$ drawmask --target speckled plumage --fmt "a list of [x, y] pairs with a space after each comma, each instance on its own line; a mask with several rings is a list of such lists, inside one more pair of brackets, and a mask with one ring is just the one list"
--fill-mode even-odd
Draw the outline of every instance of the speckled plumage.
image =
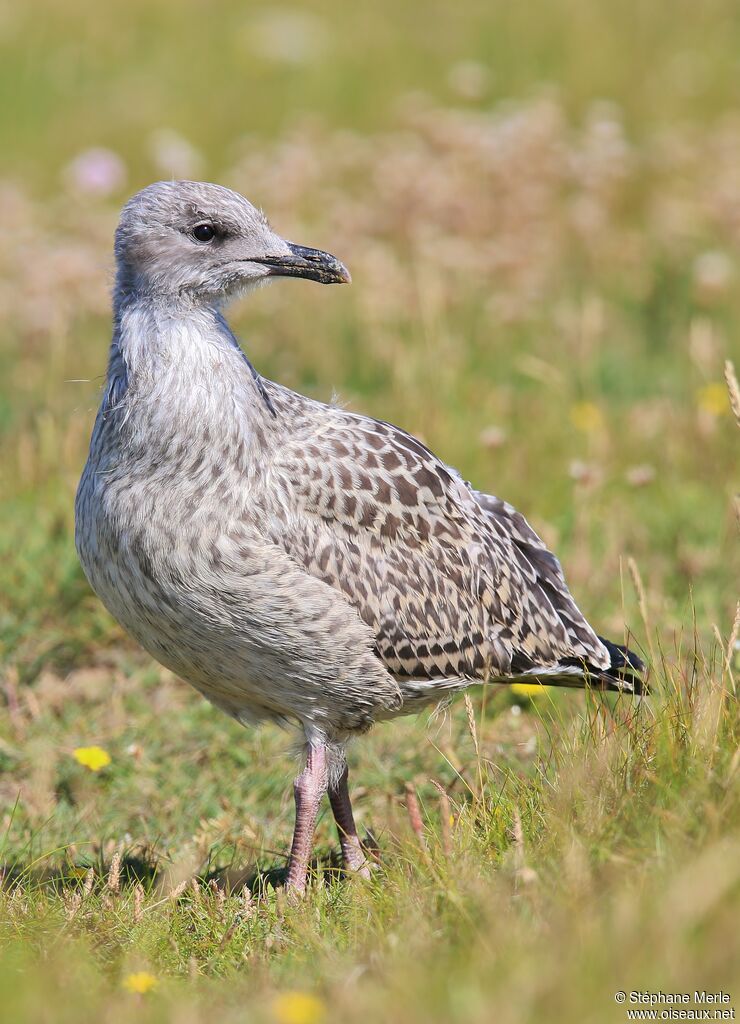
[[[597, 637], [570, 596], [559, 564], [519, 513], [500, 499], [477, 492], [412, 436], [397, 427], [307, 398], [260, 377], [252, 368], [219, 311], [233, 291], [259, 283], [270, 273], [346, 281], [344, 268], [330, 257], [284, 243], [244, 199], [214, 185], [159, 183], [135, 197], [124, 212], [117, 236], [118, 278], [107, 385], [77, 497], [76, 534], [80, 558], [91, 584], [113, 615], [150, 653], [230, 714], [245, 722], [266, 719], [300, 724], [310, 745], [337, 744], [381, 719], [415, 710], [473, 682], [536, 678], [638, 691], [641, 667], [639, 660]], [[195, 221], [227, 226], [206, 248], [187, 235]]]

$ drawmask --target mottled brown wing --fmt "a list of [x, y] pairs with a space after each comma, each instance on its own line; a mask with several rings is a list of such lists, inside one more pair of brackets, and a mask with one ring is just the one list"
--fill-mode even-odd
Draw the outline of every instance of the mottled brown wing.
[[585, 659], [597, 667], [609, 663], [607, 653], [569, 596], [560, 566], [519, 513], [496, 498], [476, 492], [414, 437], [388, 424], [322, 406], [323, 415], [308, 423], [278, 455], [273, 468], [277, 492], [285, 495], [284, 505], [271, 517], [273, 538], [311, 573], [342, 592], [374, 632], [379, 656], [398, 678], [489, 678], [520, 673], [534, 666], [546, 667], [571, 658]]
[[544, 594], [564, 626], [572, 647], [572, 657], [588, 661], [593, 667], [608, 668], [610, 661], [607, 650], [585, 618], [570, 594], [559, 560], [546, 546], [521, 513], [508, 503], [494, 496], [478, 492], [473, 492], [477, 501], [483, 509], [493, 530], [505, 534], [511, 538], [516, 557], [527, 559], [535, 574], [537, 586]]

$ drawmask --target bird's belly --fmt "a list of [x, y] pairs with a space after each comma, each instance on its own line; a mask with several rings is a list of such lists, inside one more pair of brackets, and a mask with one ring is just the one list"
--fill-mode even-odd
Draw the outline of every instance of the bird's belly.
[[76, 540], [80, 559], [91, 585], [111, 614], [154, 658], [194, 686], [213, 703], [240, 720], [296, 720], [335, 735], [367, 728], [381, 708], [399, 703], [399, 691], [372, 651], [372, 638], [358, 616], [335, 591], [306, 574], [261, 535], [258, 521], [231, 516], [176, 520], [155, 511], [144, 517], [129, 502], [124, 509], [111, 500], [87, 500], [83, 490], [77, 504]]
[[277, 672], [271, 644], [265, 643], [249, 582], [256, 577], [244, 570], [237, 578], [219, 551], [220, 524], [200, 525], [192, 531], [182, 530], [181, 524], [149, 522], [135, 531], [115, 525], [122, 520], [100, 507], [78, 517], [77, 540], [79, 556], [90, 584], [109, 612], [148, 653], [229, 713], [241, 718], [283, 718], [291, 711], [285, 692], [290, 683]]
[[199, 601], [194, 590], [179, 594], [171, 588], [143, 578], [137, 571], [119, 565], [102, 577], [94, 572], [90, 574], [91, 584], [107, 609], [135, 640], [160, 663], [194, 686], [212, 701], [238, 717], [242, 710], [254, 706], [256, 718], [260, 709], [272, 716], [284, 715], [287, 709], [271, 698], [273, 687], [268, 662], [257, 638], [250, 636], [247, 628], [234, 629], [224, 624], [217, 602]]

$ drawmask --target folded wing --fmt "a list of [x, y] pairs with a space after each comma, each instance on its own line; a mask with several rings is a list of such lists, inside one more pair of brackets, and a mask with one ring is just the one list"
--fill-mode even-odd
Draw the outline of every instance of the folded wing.
[[[322, 414], [307, 419], [290, 444], [277, 454], [272, 470], [283, 501], [270, 515], [271, 540], [282, 545], [299, 565], [343, 594], [375, 634], [377, 654], [398, 678], [441, 679], [445, 678], [500, 679], [586, 661], [593, 671], [609, 669], [610, 653], [585, 620], [568, 591], [560, 565], [518, 511], [496, 498], [475, 491], [415, 438], [392, 425], [321, 405]], [[279, 393], [272, 398], [279, 407]]]

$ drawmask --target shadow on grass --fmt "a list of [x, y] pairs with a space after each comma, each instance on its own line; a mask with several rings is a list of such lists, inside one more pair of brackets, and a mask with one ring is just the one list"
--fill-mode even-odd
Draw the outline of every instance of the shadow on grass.
[[[59, 893], [84, 887], [92, 868], [94, 872], [94, 887], [102, 889], [108, 886], [112, 866], [101, 861], [93, 863], [41, 867], [17, 861], [4, 864], [0, 869], [0, 889], [10, 890], [20, 885], [32, 888], [48, 888]], [[252, 865], [242, 868], [232, 865], [194, 874], [194, 880], [200, 885], [221, 890], [229, 896], [248, 890], [255, 898], [264, 895], [271, 889], [278, 889], [284, 886], [287, 874], [287, 863], [261, 868]], [[116, 868], [121, 889], [134, 887], [138, 884], [148, 891], [167, 885], [167, 871], [162, 863], [151, 858], [125, 854]], [[328, 851], [326, 855], [313, 859], [310, 870], [314, 876], [321, 875], [326, 882], [343, 877], [338, 851]]]

